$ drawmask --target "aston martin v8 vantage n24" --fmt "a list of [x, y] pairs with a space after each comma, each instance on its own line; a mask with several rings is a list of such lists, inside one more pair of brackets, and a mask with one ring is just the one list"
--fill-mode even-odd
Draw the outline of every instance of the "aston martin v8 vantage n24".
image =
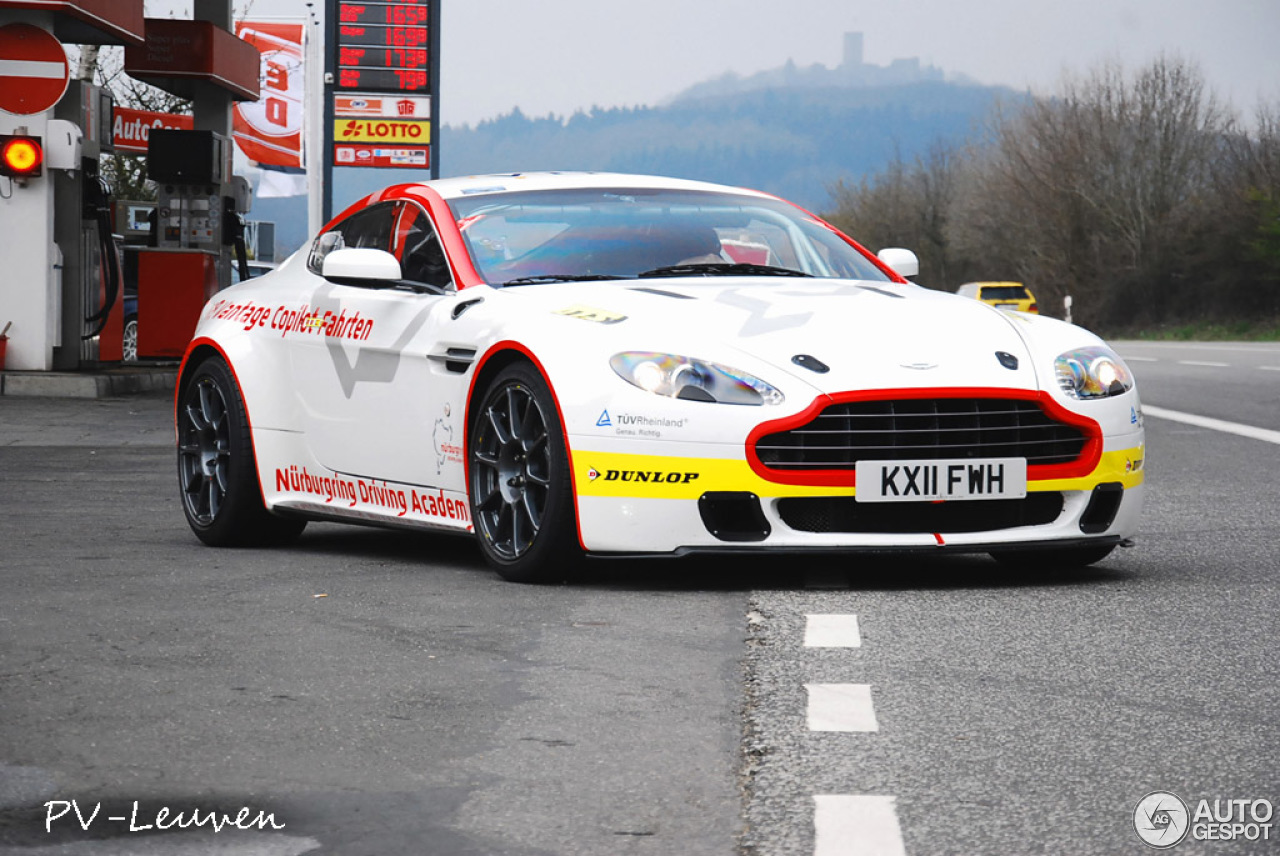
[[1006, 560], [1082, 565], [1098, 561], [1135, 532], [1142, 504], [1144, 437], [1138, 393], [1126, 364], [1091, 332], [1045, 317], [1005, 311], [907, 282], [919, 264], [906, 249], [872, 254], [818, 218], [767, 194], [690, 181], [606, 174], [528, 174], [475, 177], [393, 186], [357, 202], [275, 271], [224, 290], [207, 304], [181, 367], [175, 407], [181, 498], [197, 537], [213, 546], [278, 542], [297, 535], [308, 520], [346, 521], [470, 533], [501, 576], [524, 581], [556, 579], [585, 555], [918, 550], [984, 552]]

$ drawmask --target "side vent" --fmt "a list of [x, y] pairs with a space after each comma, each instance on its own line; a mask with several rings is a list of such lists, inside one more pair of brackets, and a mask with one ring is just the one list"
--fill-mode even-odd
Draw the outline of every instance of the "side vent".
[[476, 350], [472, 348], [456, 347], [447, 347], [443, 353], [432, 353], [428, 355], [428, 359], [437, 362], [442, 363], [447, 371], [459, 374], [465, 373], [475, 360]]
[[461, 302], [454, 307], [451, 314], [451, 318], [455, 320], [461, 316], [464, 312], [477, 305], [483, 302], [485, 298], [481, 297]]

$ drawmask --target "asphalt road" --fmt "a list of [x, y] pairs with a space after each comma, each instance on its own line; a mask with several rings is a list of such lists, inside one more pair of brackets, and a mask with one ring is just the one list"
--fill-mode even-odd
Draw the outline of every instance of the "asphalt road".
[[[1276, 516], [1280, 447], [1273, 443], [1148, 415], [1147, 512], [1138, 542], [1085, 574], [1004, 568], [983, 558], [760, 562], [732, 567], [680, 562], [607, 563], [587, 584], [542, 588], [501, 583], [466, 540], [313, 525], [294, 548], [227, 552], [202, 547], [187, 530], [176, 500], [167, 402], [155, 398], [86, 402], [0, 399], [0, 853], [29, 854], [781, 854], [1115, 854], [1148, 852], [1133, 829], [1138, 799], [1163, 789], [1187, 800], [1280, 799]], [[1280, 429], [1280, 346], [1117, 344], [1135, 370], [1147, 406]], [[132, 831], [161, 812], [236, 812], [271, 812], [284, 829]], [[857, 686], [876, 730], [812, 731], [815, 704], [829, 686]], [[860, 647], [807, 647], [808, 616], [857, 616]], [[1241, 854], [1278, 852], [1274, 817], [1270, 842], [1185, 840], [1174, 853]], [[71, 809], [45, 830], [46, 815], [74, 799], [85, 819], [103, 803], [87, 831]]]

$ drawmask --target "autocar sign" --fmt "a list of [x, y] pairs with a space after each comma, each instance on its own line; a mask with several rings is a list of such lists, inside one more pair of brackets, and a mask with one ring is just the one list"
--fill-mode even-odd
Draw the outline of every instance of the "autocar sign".
[[194, 129], [194, 116], [115, 107], [113, 118], [113, 136], [114, 146], [117, 151], [140, 153], [146, 153], [148, 140], [150, 131], [155, 128], [190, 130]]

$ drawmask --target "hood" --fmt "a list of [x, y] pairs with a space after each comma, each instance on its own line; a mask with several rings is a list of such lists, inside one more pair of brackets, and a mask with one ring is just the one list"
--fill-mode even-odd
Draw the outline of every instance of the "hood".
[[[1012, 315], [974, 300], [911, 285], [770, 277], [721, 279], [707, 277], [618, 282], [548, 284], [521, 290], [523, 295], [545, 304], [549, 312], [579, 311], [600, 313], [610, 323], [589, 325], [618, 349], [666, 351], [716, 361], [750, 371], [757, 360], [825, 392], [881, 388], [966, 387], [1007, 387], [1037, 390], [1035, 368]], [[806, 363], [826, 365], [826, 372], [810, 370], [793, 361], [803, 354]], [[997, 356], [998, 351], [1016, 357], [1017, 367], [1010, 370]]]

